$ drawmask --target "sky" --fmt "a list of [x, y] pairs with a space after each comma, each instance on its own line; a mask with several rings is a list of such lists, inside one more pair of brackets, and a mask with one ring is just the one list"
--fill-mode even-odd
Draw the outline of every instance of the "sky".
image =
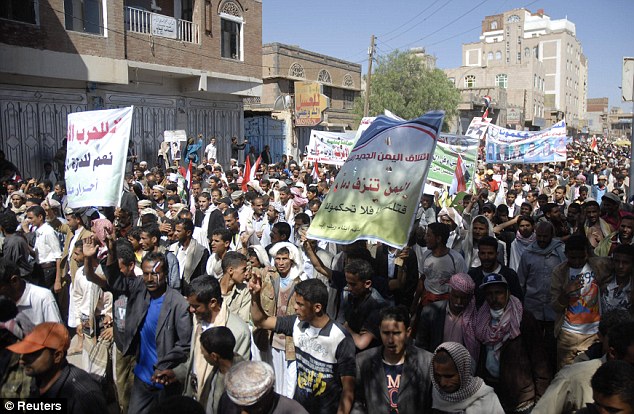
[[542, 9], [553, 20], [566, 18], [576, 25], [576, 35], [588, 60], [588, 98], [608, 97], [610, 107], [621, 106], [626, 112], [632, 112], [632, 103], [621, 103], [622, 58], [634, 56], [634, 0], [441, 0], [325, 0], [315, 1], [263, 0], [263, 43], [277, 42], [296, 46], [312, 51], [362, 64], [364, 75], [367, 69], [367, 53], [372, 33], [377, 36], [376, 50], [379, 55], [385, 55], [396, 49], [406, 50], [412, 47], [424, 47], [426, 52], [437, 57], [437, 67], [441, 69], [454, 68], [461, 65], [461, 44], [479, 41], [483, 17], [518, 8], [525, 8], [532, 12]]

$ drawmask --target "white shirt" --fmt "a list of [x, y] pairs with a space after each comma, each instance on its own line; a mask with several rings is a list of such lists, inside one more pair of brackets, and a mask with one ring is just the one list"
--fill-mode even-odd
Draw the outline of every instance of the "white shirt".
[[[91, 317], [94, 315], [101, 315], [112, 314], [112, 295], [108, 292], [104, 292], [95, 284], [89, 281], [85, 275], [83, 266], [77, 270], [73, 284], [72, 299], [75, 304], [75, 316], [77, 324], [81, 324], [81, 318], [83, 314], [86, 317]], [[96, 298], [96, 309], [91, 309], [92, 305]]]
[[27, 282], [25, 285], [25, 289], [22, 295], [16, 304], [18, 311], [25, 314], [34, 325], [38, 325], [44, 322], [53, 322], [62, 323], [61, 316], [58, 307], [52, 292], [48, 289], [31, 284]]
[[36, 230], [35, 250], [37, 251], [38, 263], [41, 264], [53, 262], [61, 258], [62, 252], [59, 239], [57, 237], [54, 230], [48, 223], [45, 223]]
[[217, 147], [213, 144], [211, 143], [206, 146], [205, 151], [206, 157], [208, 161], [212, 159], [212, 158], [217, 161]]

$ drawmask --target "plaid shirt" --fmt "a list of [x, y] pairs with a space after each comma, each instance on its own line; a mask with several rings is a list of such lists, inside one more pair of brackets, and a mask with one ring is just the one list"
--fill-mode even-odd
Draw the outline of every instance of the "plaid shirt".
[[[33, 379], [25, 374], [23, 368], [19, 364], [20, 355], [4, 350], [0, 356], [0, 372], [4, 371], [0, 379], [0, 395], [5, 398], [25, 398], [29, 397], [31, 384]], [[3, 365], [6, 360], [7, 365]]]

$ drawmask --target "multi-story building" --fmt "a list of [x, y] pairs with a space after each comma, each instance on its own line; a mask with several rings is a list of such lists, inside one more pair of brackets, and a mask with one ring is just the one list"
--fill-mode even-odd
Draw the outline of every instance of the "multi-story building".
[[262, 76], [261, 62], [262, 0], [99, 0], [91, 1], [69, 0], [5, 0], [0, 9], [0, 147], [26, 176], [38, 176], [44, 161], [51, 160], [66, 134], [66, 115], [72, 112], [135, 105], [131, 137], [137, 155], [153, 164], [165, 130], [183, 129], [190, 136], [218, 137], [220, 161], [227, 162], [230, 155], [230, 136], [243, 136], [243, 97], [259, 95]]
[[611, 139], [621, 141], [627, 141], [631, 143], [633, 136], [634, 112], [624, 112], [622, 108], [618, 107], [612, 107], [608, 115], [608, 121], [609, 129], [608, 134]]
[[[255, 143], [256, 148], [261, 148], [265, 145], [270, 145], [275, 162], [283, 154], [291, 155], [297, 158], [302, 154], [309, 141], [311, 129], [325, 130], [339, 132], [355, 130], [357, 121], [353, 112], [354, 101], [361, 95], [361, 65], [292, 46], [278, 43], [264, 44], [262, 50], [263, 81], [261, 99], [246, 98], [245, 103], [245, 136], [249, 137], [250, 143]], [[313, 126], [303, 126], [297, 120], [298, 115], [295, 110], [295, 82], [312, 82], [319, 85], [322, 92], [328, 98], [329, 104], [323, 114], [321, 122]]]
[[607, 137], [609, 128], [608, 121], [608, 115], [609, 101], [607, 97], [603, 97], [601, 98], [591, 98], [587, 99], [587, 108], [585, 118], [587, 126], [587, 133], [591, 135], [599, 135]]
[[[478, 102], [480, 96], [473, 97], [473, 90], [480, 88], [495, 88], [504, 89], [506, 93], [506, 107], [498, 107], [501, 116], [497, 124], [507, 123], [520, 129], [527, 127], [533, 129], [544, 128], [565, 117], [569, 127], [576, 129], [581, 125], [586, 106], [587, 86], [587, 61], [582, 51], [581, 43], [576, 37], [576, 25], [567, 19], [552, 20], [540, 9], [536, 14], [524, 9], [515, 9], [501, 14], [485, 17], [482, 23], [482, 32], [478, 42], [462, 44], [462, 67], [445, 71], [463, 93], [463, 102]], [[508, 110], [514, 115], [508, 121], [503, 115]]]

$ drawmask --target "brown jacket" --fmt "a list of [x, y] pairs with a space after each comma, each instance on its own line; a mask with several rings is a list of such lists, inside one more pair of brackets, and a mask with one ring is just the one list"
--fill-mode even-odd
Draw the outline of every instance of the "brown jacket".
[[[262, 281], [262, 288], [260, 294], [262, 308], [267, 316], [277, 316], [277, 305], [278, 295], [280, 288], [280, 274], [273, 268], [269, 268], [267, 272], [263, 272]], [[295, 350], [292, 336], [286, 336], [285, 342], [286, 360], [295, 360]], [[286, 315], [294, 315], [295, 298], [294, 294], [291, 294], [286, 310]], [[268, 347], [272, 340], [272, 332], [258, 329], [254, 333], [254, 337], [261, 335], [266, 335]], [[301, 279], [298, 276], [292, 283], [293, 290], [295, 285], [299, 283]], [[256, 339], [258, 346], [262, 351], [262, 343]]]
[[[564, 322], [564, 315], [567, 307], [558, 302], [559, 296], [562, 294], [569, 279], [569, 268], [567, 260], [553, 269], [551, 284], [551, 304], [554, 311], [557, 315], [555, 322], [554, 333], [555, 337], [557, 337]], [[599, 288], [600, 293], [609, 282], [613, 274], [613, 266], [610, 258], [590, 257], [588, 260], [588, 264], [593, 271]]]
[[[57, 218], [50, 221], [49, 223], [55, 231], [65, 234], [65, 239], [60, 262], [60, 268], [56, 271], [61, 272], [62, 285], [65, 285], [65, 278], [66, 274], [70, 275], [72, 281], [79, 266], [77, 264], [72, 258], [72, 252], [69, 252], [70, 244], [74, 236], [74, 232], [67, 224], [63, 223]], [[92, 232], [84, 227], [83, 226], [79, 236], [79, 240], [84, 240], [94, 235]]]

